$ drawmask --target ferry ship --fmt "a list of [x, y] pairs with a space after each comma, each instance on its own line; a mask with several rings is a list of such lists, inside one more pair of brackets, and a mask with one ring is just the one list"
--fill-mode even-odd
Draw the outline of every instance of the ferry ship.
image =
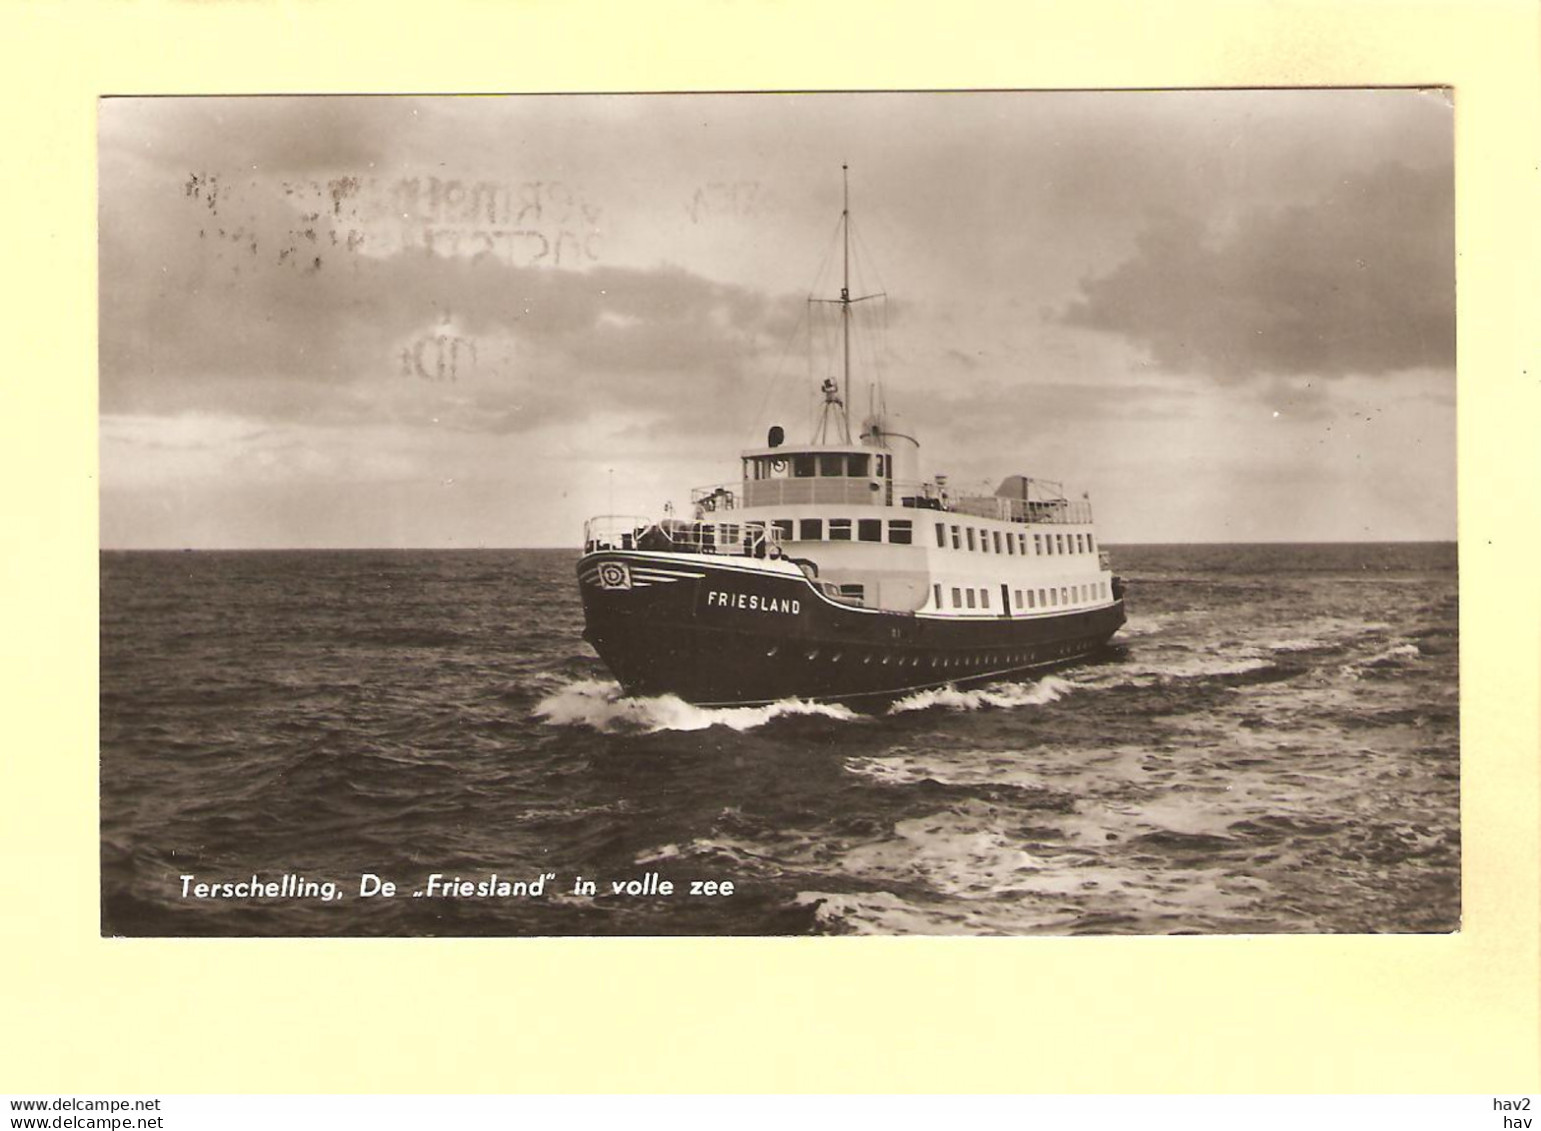
[[876, 704], [927, 689], [1022, 677], [1086, 657], [1103, 647], [1125, 621], [1123, 585], [1098, 542], [1088, 497], [1070, 498], [1060, 484], [1013, 472], [992, 491], [958, 492], [942, 474], [921, 478], [919, 442], [869, 390], [870, 411], [853, 437], [849, 409], [852, 306], [884, 295], [851, 296], [851, 218], [847, 180], [841, 222], [843, 274], [838, 298], [808, 300], [831, 304], [841, 323], [841, 379], [825, 378], [820, 416], [809, 443], [788, 443], [782, 427], [770, 427], [764, 446], [742, 451], [739, 479], [692, 490], [690, 518], [603, 515], [584, 524], [584, 552], [577, 567], [588, 640], [629, 696], [673, 694], [701, 706], [759, 705], [785, 699]]

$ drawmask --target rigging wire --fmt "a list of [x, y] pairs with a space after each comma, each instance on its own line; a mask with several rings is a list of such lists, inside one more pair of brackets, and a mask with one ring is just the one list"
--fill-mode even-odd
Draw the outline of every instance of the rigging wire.
[[[804, 352], [807, 359], [810, 381], [812, 373], [812, 336], [809, 303], [805, 301], [802, 312], [787, 335], [770, 381], [756, 411], [754, 419], [757, 427], [765, 423], [765, 413], [770, 399], [786, 372], [791, 354], [791, 345], [800, 328], [806, 327], [808, 347]], [[835, 242], [833, 236], [810, 286], [809, 295], [816, 290], [832, 259]], [[811, 431], [811, 399], [810, 395], [810, 435]], [[839, 227], [837, 222], [836, 231], [838, 236]]]
[[[754, 416], [758, 424], [765, 424], [767, 407], [788, 370], [792, 342], [802, 328], [805, 340], [808, 435], [815, 435], [821, 424], [821, 402], [817, 394], [824, 368], [842, 352], [843, 318], [848, 314], [859, 367], [868, 371], [868, 414], [886, 415], [886, 391], [883, 378], [889, 339], [889, 313], [885, 283], [868, 248], [861, 229], [847, 211], [834, 224], [824, 254], [808, 290], [803, 312], [787, 334], [777, 363]], [[816, 297], [832, 271], [836, 249], [842, 247], [847, 232], [855, 245], [850, 265], [853, 275], [848, 283], [855, 294], [880, 300], [881, 313], [869, 315], [859, 309], [865, 303], [854, 302], [841, 309], [840, 302]], [[841, 385], [845, 414], [849, 414], [852, 390]], [[831, 316], [818, 317], [814, 305], [831, 307]], [[876, 280], [877, 290], [870, 290], [866, 280], [869, 272]]]
[[881, 313], [877, 318], [877, 333], [864, 342], [869, 351], [869, 404], [873, 413], [886, 417], [886, 384], [883, 364], [887, 356], [888, 344], [889, 313], [886, 284], [862, 234], [862, 227], [850, 218], [850, 231], [856, 243], [858, 254], [855, 258], [859, 272], [870, 271], [876, 282], [876, 289], [872, 290], [864, 284], [860, 289], [880, 298]]

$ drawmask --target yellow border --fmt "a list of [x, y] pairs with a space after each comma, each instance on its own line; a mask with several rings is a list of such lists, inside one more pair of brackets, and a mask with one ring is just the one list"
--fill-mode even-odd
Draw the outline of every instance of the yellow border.
[[[0, 9], [0, 105], [4, 106], [0, 307], [9, 329], [0, 407], [0, 641], [0, 692], [6, 704], [0, 813], [0, 1087], [34, 1092], [802, 1090], [1251, 1091], [1538, 1091], [1538, 659], [1537, 358], [1538, 10], [1521, 0], [979, 4], [900, 6], [856, 0], [773, 3], [442, 3], [394, 8], [346, 2], [76, 2]], [[96, 792], [96, 608], [94, 102], [101, 93], [1282, 85], [1450, 84], [1457, 90], [1465, 929], [1455, 937], [1045, 940], [105, 941], [98, 938]]]

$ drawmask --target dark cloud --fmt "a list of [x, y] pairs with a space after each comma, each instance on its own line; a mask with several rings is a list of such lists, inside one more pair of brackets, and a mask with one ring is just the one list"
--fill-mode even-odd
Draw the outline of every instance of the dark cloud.
[[[561, 225], [577, 219], [548, 212], [546, 232], [480, 255], [474, 237], [460, 254], [402, 245], [403, 221], [378, 200], [328, 210], [327, 191], [344, 183], [320, 177], [321, 192], [291, 192], [291, 181], [269, 173], [281, 149], [295, 168], [326, 155], [360, 159], [363, 144], [337, 141], [371, 116], [392, 118], [374, 133], [400, 134], [413, 105], [353, 99], [316, 102], [222, 100], [105, 106], [101, 210], [101, 406], [104, 413], [232, 413], [260, 420], [337, 423], [430, 422], [447, 431], [513, 433], [557, 421], [629, 412], [644, 418], [671, 417], [671, 434], [709, 426], [765, 357], [786, 341], [802, 305], [666, 265], [647, 268], [606, 265], [571, 251], [582, 243]], [[196, 139], [222, 128], [232, 133], [213, 174], [197, 163]], [[535, 251], [560, 239], [585, 269], [529, 261]], [[321, 142], [283, 141], [303, 123]], [[237, 162], [222, 156], [230, 145], [241, 151]]]
[[216, 157], [221, 168], [278, 173], [305, 173], [334, 168], [366, 168], [409, 137], [427, 130], [422, 118], [427, 106], [411, 98], [342, 96], [315, 98], [281, 96], [221, 97], [135, 98], [104, 98], [99, 109], [103, 150], [132, 154], [151, 162], [207, 161]]
[[1389, 162], [1367, 172], [1342, 176], [1335, 188], [1311, 205], [1250, 210], [1221, 231], [1193, 215], [1171, 210], [1152, 217], [1138, 241], [1137, 254], [1109, 273], [1082, 281], [1081, 296], [1060, 313], [1066, 323], [1125, 336], [1165, 369], [1204, 373], [1226, 383], [1273, 375], [1376, 375], [1416, 368], [1450, 368], [1455, 356], [1453, 186], [1449, 167], [1420, 169]]
[[768, 350], [785, 340], [801, 309], [799, 301], [781, 301], [674, 269], [596, 267], [579, 271], [509, 265], [488, 256], [470, 260], [411, 250], [378, 258], [327, 247], [309, 261], [276, 258], [241, 246], [220, 253], [143, 255], [104, 242], [101, 390], [103, 412], [236, 411], [263, 419], [365, 422], [434, 414], [453, 426], [481, 431], [513, 432], [557, 418], [582, 419], [594, 413], [633, 410], [668, 414], [685, 425], [705, 426]]

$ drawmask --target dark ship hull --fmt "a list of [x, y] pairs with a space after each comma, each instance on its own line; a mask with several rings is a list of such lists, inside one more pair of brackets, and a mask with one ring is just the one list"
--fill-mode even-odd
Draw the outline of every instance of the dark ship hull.
[[1050, 614], [942, 617], [855, 607], [832, 600], [800, 573], [752, 559], [607, 550], [586, 554], [577, 565], [588, 640], [630, 696], [672, 694], [702, 706], [758, 705], [789, 698], [880, 703], [918, 690], [1022, 676], [1083, 658], [1099, 650], [1126, 620], [1122, 598], [1095, 608]]

